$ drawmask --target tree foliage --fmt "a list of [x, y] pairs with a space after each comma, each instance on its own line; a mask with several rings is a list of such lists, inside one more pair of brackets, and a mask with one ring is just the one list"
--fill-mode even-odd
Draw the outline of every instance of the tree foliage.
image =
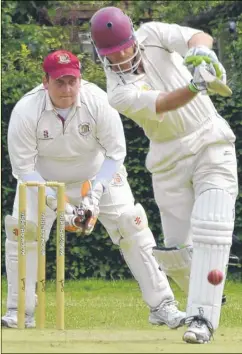
[[[12, 176], [7, 147], [7, 129], [11, 111], [16, 102], [28, 91], [41, 82], [42, 74], [41, 64], [44, 57], [50, 50], [64, 48], [71, 50], [78, 55], [82, 62], [83, 70], [83, 78], [92, 81], [104, 89], [106, 85], [104, 73], [101, 66], [93, 62], [88, 54], [79, 52], [79, 47], [73, 46], [69, 39], [70, 33], [70, 28], [53, 25], [53, 16], [56, 8], [60, 6], [74, 8], [79, 6], [80, 1], [2, 1], [2, 154], [3, 158], [2, 169], [2, 219], [6, 214], [11, 214], [15, 191], [16, 181]], [[213, 34], [216, 39], [215, 44], [222, 43], [223, 55], [223, 60], [226, 64], [230, 84], [233, 90], [233, 95], [230, 99], [213, 98], [215, 104], [220, 113], [228, 120], [237, 136], [237, 155], [240, 175], [242, 163], [242, 145], [240, 137], [242, 133], [242, 105], [241, 101], [242, 93], [242, 61], [241, 57], [242, 47], [242, 31], [240, 5], [238, 1], [133, 1], [126, 10], [132, 17], [136, 26], [141, 22], [152, 19], [168, 22], [174, 22], [203, 29]], [[112, 243], [103, 227], [99, 223], [93, 234], [87, 237], [77, 237], [72, 234], [67, 234], [66, 247], [66, 276], [74, 279], [93, 276], [114, 278], [125, 277], [131, 275], [118, 250]], [[151, 178], [144, 165], [149, 143], [142, 130], [134, 123], [122, 116], [126, 137], [128, 154], [125, 162], [129, 175], [129, 181], [136, 200], [142, 204], [146, 210], [151, 228], [158, 243], [162, 244], [162, 238], [159, 213], [153, 197]], [[56, 265], [55, 258], [55, 226], [52, 235], [47, 245], [47, 275], [53, 277]], [[92, 7], [117, 6], [124, 8], [131, 2], [115, 1], [84, 1], [85, 5]], [[242, 202], [240, 193], [237, 203], [235, 232], [242, 234]], [[231, 11], [234, 15], [233, 19], [237, 26], [237, 33], [230, 33], [227, 25]], [[43, 9], [47, 9], [47, 15], [40, 21], [39, 15]], [[4, 257], [2, 257], [2, 272], [4, 272]], [[4, 241], [1, 248], [4, 252]], [[241, 177], [238, 183], [242, 184]], [[4, 239], [4, 226], [2, 234]]]

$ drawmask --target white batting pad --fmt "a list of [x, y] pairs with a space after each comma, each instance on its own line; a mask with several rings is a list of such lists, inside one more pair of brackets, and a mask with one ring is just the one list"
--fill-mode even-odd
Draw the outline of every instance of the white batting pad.
[[[38, 194], [34, 192], [34, 188], [27, 188], [27, 204], [26, 213], [27, 221], [26, 225], [27, 229], [26, 241], [29, 236], [31, 242], [32, 238], [31, 232], [33, 232], [34, 226], [35, 224], [37, 227], [38, 221]], [[47, 207], [46, 210], [46, 223], [45, 227], [46, 231], [46, 241], [48, 241], [51, 228], [56, 218], [56, 214], [54, 211]], [[16, 221], [16, 223], [18, 223], [19, 211], [19, 181], [18, 183], [13, 207], [12, 220], [11, 222], [9, 216], [5, 217], [10, 220], [10, 227], [13, 222], [14, 224], [14, 218]], [[10, 233], [8, 239], [10, 239]]]
[[158, 306], [165, 300], [174, 300], [174, 296], [170, 287], [165, 273], [159, 269], [159, 266], [153, 255], [153, 248], [156, 244], [152, 233], [148, 226], [147, 218], [144, 209], [140, 204], [136, 204], [133, 208], [122, 214], [119, 219], [119, 229], [122, 236], [120, 243], [120, 248], [124, 258], [130, 270], [135, 278], [138, 282], [145, 302], [152, 308], [156, 308]]
[[[19, 230], [18, 219], [10, 215], [7, 215], [5, 218], [5, 228], [7, 236], [8, 239], [14, 241], [18, 241]], [[35, 223], [30, 221], [27, 221], [26, 224], [26, 228], [25, 239], [27, 242], [30, 241], [37, 241], [37, 227]]]
[[192, 247], [190, 246], [179, 248], [160, 248], [156, 247], [153, 249], [153, 253], [162, 270], [166, 273], [166, 275], [172, 278], [177, 284], [180, 288], [182, 290], [187, 294], [188, 294], [189, 285], [190, 273], [192, 254]]
[[[8, 285], [7, 308], [10, 309], [17, 309], [18, 303], [18, 244], [17, 242], [6, 239], [5, 248], [5, 252], [6, 268]], [[35, 289], [37, 278], [37, 242], [27, 242], [26, 245], [26, 313], [30, 315], [34, 314], [35, 304]]]
[[[191, 222], [193, 231], [193, 253], [190, 278], [190, 282], [187, 309], [187, 316], [191, 316], [201, 314], [209, 320], [215, 329], [218, 327], [219, 323], [221, 308], [221, 303], [226, 275], [227, 267], [232, 240], [232, 236], [234, 225], [234, 207], [235, 201], [226, 191], [217, 189], [211, 189], [201, 194], [197, 199], [194, 206]], [[224, 279], [221, 284], [215, 286], [210, 284], [207, 279], [208, 273], [214, 269], [219, 269], [224, 275]]]

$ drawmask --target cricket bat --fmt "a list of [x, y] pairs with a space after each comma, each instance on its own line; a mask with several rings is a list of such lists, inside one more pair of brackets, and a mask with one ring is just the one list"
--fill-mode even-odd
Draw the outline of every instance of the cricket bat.
[[199, 70], [202, 77], [208, 84], [208, 87], [210, 91], [224, 97], [230, 97], [232, 94], [232, 90], [225, 84], [219, 79], [217, 78], [208, 71], [203, 67], [202, 66]]

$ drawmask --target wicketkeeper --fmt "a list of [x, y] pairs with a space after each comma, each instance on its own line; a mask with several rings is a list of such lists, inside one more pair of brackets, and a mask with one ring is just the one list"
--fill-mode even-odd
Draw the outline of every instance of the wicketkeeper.
[[230, 92], [226, 84], [226, 72], [212, 48], [213, 40], [211, 36], [199, 30], [178, 25], [159, 22], [149, 22], [144, 24], [135, 32], [130, 18], [119, 9], [114, 7], [106, 7], [96, 12], [90, 22], [92, 40], [104, 68], [107, 80], [107, 91], [110, 104], [121, 113], [136, 122], [144, 131], [150, 142], [150, 147], [146, 161], [146, 167], [152, 174], [154, 196], [160, 211], [166, 249], [153, 251], [162, 269], [188, 294], [187, 313], [189, 327], [182, 338], [187, 342], [204, 343], [209, 341], [214, 330], [218, 327], [221, 309], [221, 302], [225, 279], [218, 287], [208, 283], [207, 276], [210, 270], [217, 269], [225, 274], [228, 261], [234, 225], [234, 214], [235, 202], [238, 191], [236, 155], [234, 146], [235, 136], [227, 123], [217, 112], [208, 94], [217, 93], [224, 95]]
[[[122, 123], [118, 112], [109, 105], [106, 93], [95, 85], [81, 79], [80, 63], [77, 57], [68, 51], [62, 50], [53, 52], [46, 57], [43, 64], [44, 75], [43, 82], [21, 98], [12, 111], [8, 133], [8, 146], [13, 175], [18, 182], [33, 181], [57, 181], [66, 183], [66, 229], [87, 235], [91, 233], [98, 217], [115, 244], [119, 245], [121, 252], [130, 270], [139, 284], [144, 300], [150, 308], [150, 322], [156, 324], [165, 324], [174, 329], [184, 323], [185, 313], [178, 310], [173, 294], [164, 272], [160, 270], [152, 251], [156, 243], [147, 221], [146, 213], [140, 204], [136, 204], [127, 180], [127, 173], [123, 164], [126, 154], [126, 146]], [[8, 285], [7, 312], [2, 318], [2, 324], [8, 327], [17, 328], [18, 276], [18, 245], [17, 241], [19, 192], [17, 186], [12, 215], [5, 218], [6, 239], [5, 254]], [[34, 327], [35, 291], [37, 276], [37, 248], [36, 233], [38, 214], [38, 205], [37, 188], [29, 188], [27, 192], [26, 299], [26, 327]], [[56, 218], [57, 199], [55, 189], [46, 188], [46, 241], [48, 240], [51, 228]]]

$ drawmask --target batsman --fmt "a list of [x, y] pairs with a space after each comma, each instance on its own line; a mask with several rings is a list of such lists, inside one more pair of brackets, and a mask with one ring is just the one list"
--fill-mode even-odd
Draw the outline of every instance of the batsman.
[[105, 71], [107, 82], [107, 91], [110, 104], [122, 114], [136, 122], [144, 131], [150, 142], [149, 150], [146, 160], [146, 167], [151, 172], [155, 199], [160, 211], [165, 248], [161, 249], [154, 248], [154, 254], [162, 269], [188, 294], [186, 322], [188, 326], [183, 336], [184, 341], [190, 343], [209, 343], [214, 331], [218, 328], [225, 277], [222, 284], [215, 286], [207, 281], [208, 272], [216, 268], [225, 275], [228, 262], [234, 226], [235, 204], [238, 191], [237, 166], [235, 147], [235, 136], [229, 125], [218, 113], [209, 96], [213, 94], [228, 96], [232, 93], [226, 83], [226, 72], [212, 48], [213, 38], [202, 31], [178, 25], [159, 22], [148, 22], [142, 25], [135, 31], [131, 20], [121, 9], [114, 7], [107, 7], [99, 10], [94, 14], [90, 22], [92, 40]]

